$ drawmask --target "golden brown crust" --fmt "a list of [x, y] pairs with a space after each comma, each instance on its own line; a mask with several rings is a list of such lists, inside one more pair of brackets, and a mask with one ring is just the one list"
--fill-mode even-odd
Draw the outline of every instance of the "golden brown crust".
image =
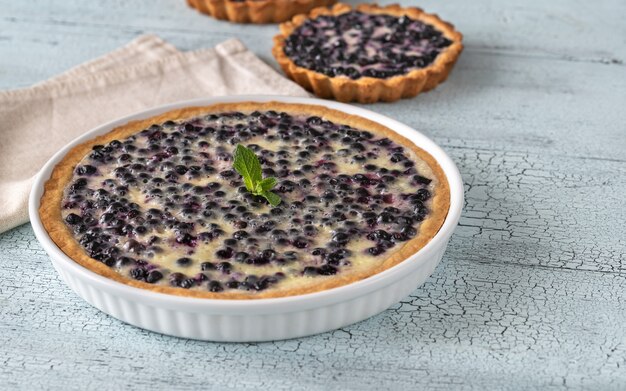
[[313, 8], [332, 5], [337, 0], [247, 0], [241, 1], [219, 0], [187, 0], [187, 3], [192, 7], [203, 13], [210, 15], [217, 19], [240, 23], [252, 23], [256, 24], [279, 23], [290, 19], [295, 15], [308, 12]]
[[[274, 102], [261, 103], [255, 102], [222, 103], [203, 107], [193, 107], [175, 110], [147, 119], [130, 122], [111, 131], [72, 148], [55, 167], [45, 185], [39, 210], [40, 217], [45, 228], [53, 242], [68, 256], [82, 266], [110, 279], [135, 287], [163, 293], [200, 298], [229, 299], [257, 299], [298, 295], [320, 291], [344, 285], [363, 279], [396, 265], [411, 256], [429, 242], [439, 230], [447, 216], [450, 200], [449, 184], [443, 171], [433, 157], [409, 140], [381, 124], [363, 118], [320, 106]], [[126, 277], [89, 256], [75, 239], [63, 220], [61, 214], [61, 205], [65, 186], [71, 180], [75, 166], [89, 153], [93, 145], [107, 143], [115, 139], [125, 138], [154, 124], [162, 123], [168, 120], [180, 120], [204, 114], [230, 111], [251, 112], [257, 110], [277, 110], [295, 113], [303, 113], [320, 116], [334, 122], [369, 131], [388, 138], [410, 149], [432, 168], [437, 182], [429, 216], [421, 224], [418, 236], [410, 241], [375, 268], [359, 273], [326, 277], [319, 277], [319, 283], [309, 287], [280, 290], [269, 290], [258, 292], [227, 292], [216, 293], [163, 286], [157, 286]]]
[[297, 28], [307, 20], [322, 15], [339, 15], [354, 10], [351, 6], [340, 2], [331, 8], [322, 7], [314, 9], [307, 15], [297, 15], [291, 20], [280, 25], [281, 34], [274, 37], [274, 46], [272, 52], [277, 61], [287, 76], [319, 97], [344, 102], [374, 103], [380, 101], [389, 102], [396, 101], [402, 98], [410, 98], [432, 89], [446, 80], [463, 48], [462, 41], [462, 34], [455, 30], [453, 25], [441, 20], [437, 15], [425, 13], [421, 9], [413, 7], [403, 8], [396, 4], [383, 7], [373, 4], [359, 4], [355, 9], [365, 13], [393, 15], [399, 17], [404, 16], [432, 25], [446, 37], [451, 40], [452, 44], [439, 54], [433, 63], [427, 67], [414, 70], [406, 74], [384, 79], [365, 77], [355, 80], [345, 77], [333, 77], [298, 66], [284, 53], [285, 39]]

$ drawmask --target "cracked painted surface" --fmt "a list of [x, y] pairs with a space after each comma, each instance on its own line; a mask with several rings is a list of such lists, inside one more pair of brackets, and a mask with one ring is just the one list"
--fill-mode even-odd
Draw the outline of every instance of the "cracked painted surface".
[[[450, 20], [465, 34], [467, 47], [449, 81], [436, 90], [412, 100], [370, 107], [424, 131], [441, 145], [458, 164], [466, 184], [466, 208], [443, 261], [432, 277], [409, 297], [378, 316], [344, 329], [308, 338], [263, 344], [218, 344], [184, 340], [159, 335], [128, 326], [92, 308], [69, 290], [60, 280], [27, 224], [0, 236], [0, 389], [72, 389], [121, 388], [326, 390], [331, 389], [626, 389], [626, 140], [622, 107], [626, 100], [625, 49], [624, 1], [605, 1], [601, 6], [582, 1], [530, 2], [514, 6], [486, 0], [478, 3], [425, 1], [419, 5]], [[276, 26], [237, 26], [210, 20], [186, 8], [184, 2], [106, 2], [0, 2], [0, 89], [29, 85], [122, 44], [141, 32], [155, 32], [182, 48], [209, 46], [236, 34], [266, 60]]]

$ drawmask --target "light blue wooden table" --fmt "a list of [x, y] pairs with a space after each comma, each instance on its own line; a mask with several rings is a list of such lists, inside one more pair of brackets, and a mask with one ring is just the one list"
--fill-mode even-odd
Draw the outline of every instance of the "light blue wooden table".
[[[456, 160], [466, 184], [466, 208], [443, 261], [428, 282], [399, 304], [376, 317], [341, 330], [304, 339], [258, 344], [216, 344], [172, 338], [131, 327], [88, 306], [60, 281], [28, 224], [0, 235], [0, 389], [248, 389], [252, 390], [407, 389], [626, 389], [626, 64], [626, 1], [535, 0], [522, 2], [429, 0], [417, 4], [453, 22], [465, 35], [466, 49], [449, 81], [434, 91], [409, 101], [369, 106], [421, 130], [438, 142]], [[215, 21], [188, 9], [182, 0], [86, 1], [0, 0], [0, 89], [27, 86], [118, 47], [142, 33], [156, 33], [183, 49], [206, 48], [235, 35], [271, 64], [270, 45], [277, 26], [238, 26]]]

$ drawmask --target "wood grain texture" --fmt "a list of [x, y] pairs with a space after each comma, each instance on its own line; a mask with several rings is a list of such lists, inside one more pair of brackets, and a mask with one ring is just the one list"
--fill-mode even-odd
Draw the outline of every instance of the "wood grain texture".
[[[416, 4], [454, 23], [464, 33], [466, 48], [449, 80], [437, 89], [414, 99], [368, 107], [418, 128], [438, 142], [458, 164], [466, 185], [466, 208], [441, 265], [427, 283], [395, 307], [371, 319], [338, 331], [303, 339], [263, 344], [214, 344], [166, 337], [128, 326], [90, 307], [66, 287], [59, 279], [27, 224], [0, 236], [0, 389], [274, 389], [278, 390], [381, 389], [625, 389], [626, 385], [626, 113], [626, 23], [626, 3], [619, 0], [594, 2], [533, 0], [517, 4], [486, 0], [472, 2], [432, 0]], [[140, 33], [156, 33], [183, 49], [206, 48], [235, 35], [272, 65], [270, 51], [276, 26], [239, 26], [215, 21], [187, 8], [183, 0], [146, 0], [98, 2], [33, 0], [28, 2], [0, 0], [0, 88], [16, 88], [30, 85], [126, 43]]]

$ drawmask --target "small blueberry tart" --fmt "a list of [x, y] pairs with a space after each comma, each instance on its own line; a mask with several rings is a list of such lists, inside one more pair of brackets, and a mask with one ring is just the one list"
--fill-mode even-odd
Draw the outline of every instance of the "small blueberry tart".
[[382, 125], [363, 118], [319, 106], [273, 102], [240, 102], [182, 109], [127, 124], [72, 149], [54, 169], [42, 195], [39, 212], [46, 231], [60, 249], [79, 264], [107, 278], [142, 289], [182, 296], [228, 299], [251, 299], [291, 296], [333, 288], [362, 280], [404, 261], [429, 242], [440, 229], [449, 211], [450, 195], [448, 180], [436, 160], [409, 140]]
[[295, 15], [308, 12], [312, 9], [322, 6], [328, 6], [334, 4], [337, 0], [187, 0], [187, 3], [192, 7], [203, 13], [210, 15], [217, 19], [240, 23], [252, 23], [256, 24], [277, 23], [287, 21]]
[[273, 54], [283, 70], [289, 77], [318, 96], [345, 102], [371, 103], [381, 101], [389, 102], [411, 97], [432, 89], [445, 80], [462, 50], [462, 35], [450, 24], [417, 8], [403, 8], [397, 5], [382, 7], [362, 3], [354, 9], [348, 5], [340, 3], [331, 8], [323, 7], [314, 9], [307, 15], [297, 15], [291, 20], [280, 25], [281, 33], [274, 38]]

